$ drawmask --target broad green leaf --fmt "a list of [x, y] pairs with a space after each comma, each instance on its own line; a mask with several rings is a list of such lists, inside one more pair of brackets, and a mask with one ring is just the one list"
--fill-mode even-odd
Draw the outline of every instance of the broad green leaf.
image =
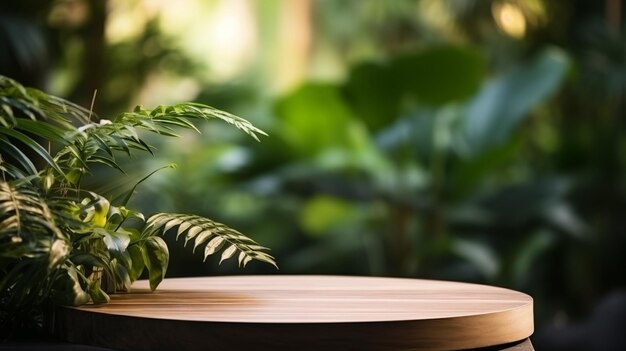
[[169, 261], [169, 252], [166, 243], [159, 237], [150, 237], [145, 240], [143, 250], [142, 249], [143, 260], [149, 273], [149, 278], [150, 288], [153, 292], [158, 286], [165, 276]]
[[342, 96], [339, 87], [329, 84], [316, 84], [304, 85], [292, 93], [280, 99], [276, 106], [276, 112], [280, 119], [280, 134], [293, 151], [305, 155], [313, 155], [326, 148], [347, 144], [349, 123], [354, 117]]
[[473, 48], [456, 46], [437, 46], [427, 48], [415, 53], [398, 57], [393, 63], [393, 68], [396, 81], [411, 95], [415, 97], [417, 101], [426, 105], [437, 106], [456, 101], [462, 101], [472, 96], [479, 88], [485, 72], [486, 62], [481, 53]]
[[48, 269], [51, 270], [56, 269], [58, 265], [62, 263], [66, 260], [69, 255], [71, 247], [65, 240], [57, 239], [52, 244], [49, 250], [48, 257]]
[[111, 230], [107, 230], [99, 228], [97, 228], [93, 231], [102, 235], [103, 235], [103, 240], [108, 250], [112, 252], [116, 252], [120, 253], [125, 251], [128, 246], [130, 242], [130, 236], [126, 233], [120, 232], [116, 232]]
[[128, 247], [123, 251], [110, 251], [112, 257], [116, 259], [119, 263], [129, 270], [131, 268], [132, 264], [132, 259], [129, 252], [128, 251]]
[[503, 143], [514, 130], [536, 105], [550, 97], [561, 85], [569, 64], [569, 60], [565, 53], [557, 49], [553, 48], [542, 52], [524, 65], [518, 67], [507, 73], [488, 82], [468, 105], [457, 139], [457, 150], [464, 156], [473, 157], [486, 149]]
[[112, 270], [115, 275], [115, 285], [116, 291], [129, 292], [132, 283], [130, 277], [129, 273], [125, 266], [116, 260], [112, 260]]
[[343, 88], [346, 95], [347, 100], [355, 111], [357, 117], [365, 122], [370, 131], [375, 131], [388, 125], [397, 118], [400, 111], [400, 104], [402, 97], [402, 88], [395, 78], [390, 66], [378, 63], [368, 62], [352, 67], [349, 78]]
[[81, 214], [84, 218], [84, 221], [88, 222], [95, 227], [104, 228], [107, 222], [107, 216], [109, 211], [110, 205], [109, 201], [103, 197], [94, 193], [91, 193], [92, 197], [89, 201], [81, 210]]
[[143, 246], [139, 244], [135, 244], [129, 246], [127, 250], [130, 256], [132, 263], [129, 272], [131, 282], [137, 280], [141, 275], [146, 265], [144, 262], [143, 250]]
[[300, 213], [300, 222], [307, 231], [315, 235], [326, 232], [336, 226], [346, 222], [346, 218], [349, 218], [352, 213], [351, 204], [339, 198], [323, 195], [319, 195], [307, 201]]

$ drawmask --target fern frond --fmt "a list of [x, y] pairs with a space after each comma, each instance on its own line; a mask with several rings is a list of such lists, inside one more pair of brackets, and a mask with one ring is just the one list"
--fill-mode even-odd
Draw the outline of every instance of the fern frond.
[[6, 127], [10, 127], [16, 124], [18, 118], [27, 118], [31, 120], [45, 120], [66, 129], [72, 129], [71, 118], [86, 124], [89, 120], [90, 111], [76, 104], [61, 98], [47, 94], [37, 89], [25, 87], [14, 80], [4, 76], [0, 75], [0, 124]]
[[52, 214], [46, 202], [33, 187], [26, 185], [29, 183], [19, 184], [4, 182], [0, 182], [0, 243], [3, 249], [1, 255], [13, 256], [11, 246], [16, 248], [26, 243], [33, 245], [44, 245], [38, 250], [45, 253], [50, 244], [44, 244], [44, 241], [62, 237], [62, 233], [56, 225]]
[[21, 173], [31, 175], [37, 174], [32, 161], [21, 149], [30, 149], [58, 172], [64, 174], [59, 166], [45, 148], [40, 145], [35, 136], [51, 142], [63, 145], [72, 144], [73, 138], [70, 132], [76, 130], [71, 121], [75, 120], [87, 124], [89, 111], [71, 102], [45, 93], [37, 89], [25, 87], [11, 79], [0, 75], [0, 140], [0, 152], [11, 157], [4, 157], [5, 162], [11, 159], [16, 163], [8, 174], [17, 180]]
[[204, 261], [209, 256], [223, 249], [220, 260], [220, 265], [223, 261], [232, 257], [239, 251], [238, 262], [239, 266], [245, 267], [252, 259], [268, 263], [278, 268], [273, 257], [264, 251], [269, 249], [260, 245], [252, 239], [236, 230], [225, 225], [197, 215], [163, 213], [159, 213], [152, 216], [148, 219], [142, 235], [147, 237], [160, 233], [164, 234], [171, 229], [177, 228], [176, 239], [178, 240], [184, 233], [185, 245], [190, 241], [194, 242], [194, 251], [200, 246], [204, 245]]
[[159, 106], [151, 110], [138, 106], [134, 110], [133, 112], [120, 114], [114, 122], [122, 122], [140, 127], [144, 129], [163, 134], [169, 135], [173, 133], [172, 127], [179, 127], [199, 131], [189, 119], [195, 119], [206, 120], [219, 119], [236, 127], [252, 137], [258, 141], [259, 140], [257, 134], [263, 135], [267, 135], [265, 132], [258, 128], [248, 121], [240, 117], [204, 104], [196, 103], [182, 103], [177, 105], [167, 106]]

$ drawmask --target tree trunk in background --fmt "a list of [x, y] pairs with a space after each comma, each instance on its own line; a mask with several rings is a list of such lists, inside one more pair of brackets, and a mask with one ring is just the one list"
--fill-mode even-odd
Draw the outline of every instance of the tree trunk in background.
[[619, 33], [621, 30], [622, 4], [622, 0], [606, 0], [606, 13], [607, 19], [610, 24], [613, 28], [615, 30]]
[[81, 71], [80, 75], [83, 79], [78, 83], [70, 95], [69, 99], [83, 106], [90, 106], [92, 97], [96, 89], [100, 90], [103, 86], [104, 74], [107, 63], [105, 59], [105, 28], [107, 17], [107, 0], [92, 0], [87, 2], [89, 9], [89, 14], [90, 18], [82, 29], [80, 34], [84, 43], [84, 52], [82, 56]]
[[[312, 18], [312, 4], [311, 0], [290, 0], [282, 3], [280, 18], [279, 41], [278, 47], [279, 53], [275, 68], [277, 74], [274, 89], [280, 91], [286, 91], [300, 83], [306, 77], [308, 70], [313, 39]], [[286, 61], [290, 65], [285, 65]]]

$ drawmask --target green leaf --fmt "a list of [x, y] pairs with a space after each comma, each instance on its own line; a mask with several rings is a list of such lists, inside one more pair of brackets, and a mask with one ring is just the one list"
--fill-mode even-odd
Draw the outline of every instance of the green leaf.
[[116, 291], [129, 292], [131, 287], [131, 281], [129, 273], [126, 267], [117, 260], [112, 260], [112, 270], [115, 276], [115, 285]]
[[292, 93], [279, 100], [276, 106], [276, 111], [281, 123], [280, 134], [291, 149], [297, 153], [310, 156], [315, 154], [324, 149], [335, 146], [344, 146], [348, 144], [348, 130], [349, 122], [354, 119], [349, 107], [344, 100], [338, 87], [333, 85], [316, 83], [304, 85]]
[[480, 52], [472, 48], [455, 46], [438, 46], [425, 49], [413, 54], [398, 57], [393, 63], [393, 67], [396, 81], [403, 85], [404, 89], [421, 103], [432, 106], [437, 106], [452, 102], [465, 100], [473, 95], [479, 88], [485, 73], [486, 63], [485, 59]]
[[90, 192], [91, 198], [88, 202], [81, 210], [81, 218], [83, 218], [83, 221], [88, 222], [95, 227], [104, 228], [107, 222], [110, 206], [110, 202], [105, 198], [97, 194]]
[[[204, 261], [209, 256], [216, 252], [226, 245], [227, 248], [222, 255], [220, 263], [225, 260], [233, 256], [237, 251], [244, 252], [253, 259], [255, 259], [269, 263], [276, 266], [273, 257], [263, 252], [266, 248], [259, 245], [253, 240], [241, 233], [225, 225], [200, 216], [183, 214], [176, 214], [160, 213], [152, 216], [147, 220], [146, 225], [143, 230], [142, 237], [150, 237], [160, 231], [164, 233], [177, 226], [183, 226], [184, 230], [179, 230], [176, 236], [177, 240], [186, 230], [185, 241], [186, 244], [189, 240], [195, 240], [194, 250], [201, 245], [208, 241], [204, 254]], [[250, 260], [242, 256], [240, 263], [246, 263]]]
[[111, 300], [110, 299], [109, 295], [107, 294], [102, 290], [99, 282], [93, 282], [89, 287], [88, 292], [94, 304], [102, 304], [107, 303]]
[[400, 111], [400, 104], [402, 97], [402, 87], [398, 85], [390, 66], [371, 62], [360, 64], [352, 67], [349, 78], [343, 89], [349, 102], [359, 118], [363, 121], [372, 132], [388, 125], [397, 118]]
[[69, 244], [65, 240], [57, 239], [52, 244], [49, 251], [48, 256], [48, 269], [51, 270], [55, 269], [68, 258], [71, 248]]
[[110, 252], [113, 257], [121, 264], [126, 268], [127, 268], [129, 271], [132, 266], [132, 259], [127, 249], [123, 251], [114, 251]]
[[100, 146], [100, 150], [104, 150], [108, 155], [112, 157], [113, 156], [113, 152], [111, 148], [105, 140], [106, 136], [102, 136], [97, 134], [97, 133], [90, 134], [90, 135], [96, 143]]
[[150, 290], [154, 291], [158, 286], [165, 276], [169, 261], [169, 252], [166, 243], [159, 237], [153, 237], [155, 236], [145, 239], [143, 250], [142, 249], [143, 260], [149, 273]]
[[0, 137], [0, 142], [1, 146], [0, 150], [2, 150], [8, 153], [15, 160], [21, 165], [23, 170], [24, 170], [30, 174], [37, 174], [38, 172], [32, 161], [19, 149], [11, 143], [7, 141], [4, 137]]
[[0, 134], [4, 134], [17, 140], [21, 142], [26, 146], [30, 148], [42, 158], [52, 167], [60, 174], [64, 174], [64, 173], [59, 166], [45, 149], [34, 140], [18, 131], [12, 129], [0, 128]]
[[76, 269], [73, 267], [66, 267], [61, 270], [61, 274], [58, 275], [53, 290], [52, 296], [55, 302], [62, 305], [80, 306], [86, 303], [90, 300], [90, 296], [81, 286]]
[[569, 60], [565, 53], [557, 49], [550, 49], [542, 52], [525, 65], [520, 66], [505, 74], [488, 82], [469, 104], [457, 138], [458, 151], [464, 156], [473, 157], [486, 149], [504, 143], [513, 131], [536, 105], [545, 100], [557, 90], [563, 80], [569, 64]]
[[128, 247], [127, 251], [130, 256], [131, 260], [131, 266], [129, 272], [131, 282], [137, 280], [141, 275], [146, 265], [144, 262], [143, 246], [139, 244], [135, 244]]
[[130, 236], [126, 233], [115, 231], [108, 230], [101, 228], [95, 228], [94, 232], [103, 235], [103, 241], [109, 251], [114, 252], [120, 253], [125, 251], [128, 246], [130, 242]]
[[66, 138], [67, 132], [67, 128], [60, 128], [56, 126], [46, 122], [42, 121], [35, 121], [28, 119], [17, 118], [17, 123], [15, 128], [27, 133], [30, 133], [39, 136], [45, 140], [50, 141], [57, 142], [63, 144], [70, 144], [72, 140]]
[[100, 155], [91, 155], [88, 159], [89, 162], [94, 162], [103, 164], [111, 168], [113, 168], [119, 171], [124, 174], [126, 174], [126, 172], [117, 164], [113, 158], [107, 157]]
[[327, 232], [331, 229], [341, 224], [346, 222], [346, 218], [349, 218], [352, 213], [352, 208], [350, 203], [339, 198], [323, 195], [319, 195], [306, 202], [300, 213], [300, 222], [307, 231], [313, 234], [319, 234]]
[[103, 267], [106, 265], [102, 259], [90, 253], [82, 252], [78, 252], [80, 253], [73, 254], [70, 259], [75, 265], [79, 265], [95, 267]]

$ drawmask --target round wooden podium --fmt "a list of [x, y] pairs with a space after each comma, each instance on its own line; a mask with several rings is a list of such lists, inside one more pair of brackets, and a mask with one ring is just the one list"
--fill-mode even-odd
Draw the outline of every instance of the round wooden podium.
[[165, 279], [155, 292], [149, 292], [147, 280], [134, 283], [132, 293], [113, 295], [110, 303], [102, 305], [88, 305], [76, 308], [62, 307], [56, 311], [54, 327], [57, 335], [67, 341], [125, 350], [454, 350], [484, 348], [491, 350], [511, 349], [532, 350], [530, 343], [525, 340], [533, 333], [533, 309], [532, 298], [522, 293], [497, 287], [453, 282], [392, 278], [333, 276], [230, 276], [214, 277]]

